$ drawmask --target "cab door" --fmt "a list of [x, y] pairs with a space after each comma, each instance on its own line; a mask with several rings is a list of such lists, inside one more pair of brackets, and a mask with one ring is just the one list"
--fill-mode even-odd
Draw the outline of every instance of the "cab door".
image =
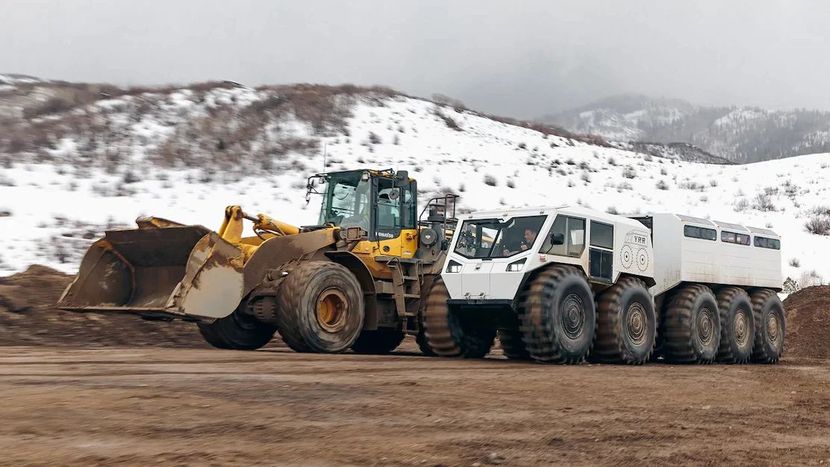
[[591, 278], [610, 283], [613, 279], [613, 256], [614, 234], [614, 225], [591, 220], [589, 234], [590, 238], [589, 251], [589, 269]]

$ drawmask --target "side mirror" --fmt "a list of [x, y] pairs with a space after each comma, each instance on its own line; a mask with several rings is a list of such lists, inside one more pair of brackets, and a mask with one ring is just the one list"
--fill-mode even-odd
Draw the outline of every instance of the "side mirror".
[[564, 245], [565, 241], [565, 235], [562, 233], [552, 233], [551, 236], [551, 241], [552, 245], [556, 246], [560, 245]]

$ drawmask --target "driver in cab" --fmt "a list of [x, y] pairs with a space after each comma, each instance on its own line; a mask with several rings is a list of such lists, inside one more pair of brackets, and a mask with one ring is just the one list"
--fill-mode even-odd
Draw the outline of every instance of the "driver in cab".
[[505, 242], [502, 251], [503, 256], [509, 256], [516, 253], [530, 249], [537, 236], [538, 232], [530, 226], [526, 226], [523, 230], [523, 235], [517, 239], [514, 232], [510, 232], [517, 230], [515, 227], [505, 232]]

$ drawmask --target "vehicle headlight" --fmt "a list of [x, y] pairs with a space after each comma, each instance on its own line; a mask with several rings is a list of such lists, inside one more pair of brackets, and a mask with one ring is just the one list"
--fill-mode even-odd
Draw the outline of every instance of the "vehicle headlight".
[[511, 272], [517, 272], [521, 271], [526, 262], [526, 258], [521, 258], [523, 259], [518, 260], [507, 265], [506, 271]]
[[453, 260], [450, 260], [447, 267], [446, 272], [449, 273], [460, 273], [462, 268], [461, 264]]

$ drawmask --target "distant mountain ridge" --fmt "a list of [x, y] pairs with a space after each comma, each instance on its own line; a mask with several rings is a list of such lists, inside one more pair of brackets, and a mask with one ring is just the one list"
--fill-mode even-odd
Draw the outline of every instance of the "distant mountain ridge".
[[680, 99], [656, 98], [633, 94], [627, 94], [609, 97], [584, 106], [556, 114], [544, 116], [540, 120], [546, 123], [558, 125], [570, 131], [598, 135], [612, 141], [662, 143], [686, 143], [698, 147], [707, 152], [735, 163], [748, 163], [830, 151], [830, 112], [800, 109], [781, 111], [745, 106], [714, 107], [696, 105]]

